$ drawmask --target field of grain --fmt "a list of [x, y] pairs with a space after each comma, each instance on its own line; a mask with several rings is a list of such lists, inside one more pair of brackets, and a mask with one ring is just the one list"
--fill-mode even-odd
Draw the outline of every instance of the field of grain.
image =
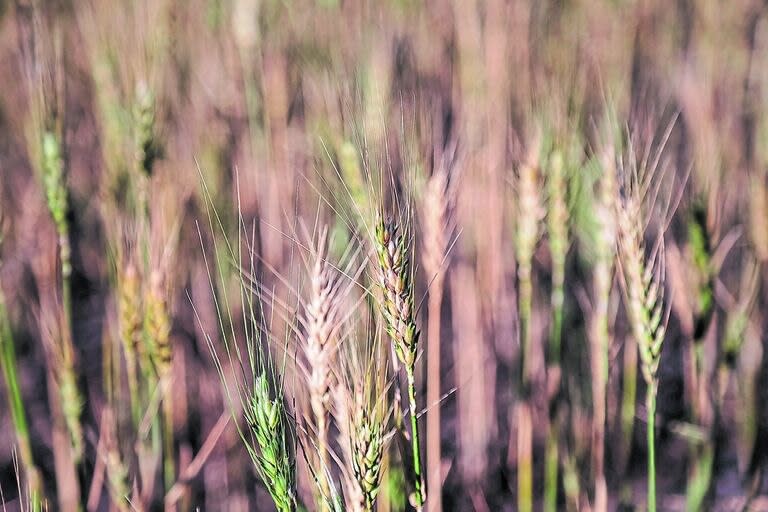
[[768, 511], [768, 318], [768, 70], [768, 3], [757, 0], [81, 0], [0, 0], [0, 488], [6, 510], [117, 511], [522, 511]]

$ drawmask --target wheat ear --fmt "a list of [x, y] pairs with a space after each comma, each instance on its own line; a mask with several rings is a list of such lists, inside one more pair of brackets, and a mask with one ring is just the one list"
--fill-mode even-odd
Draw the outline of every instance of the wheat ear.
[[331, 386], [333, 382], [331, 365], [335, 350], [334, 337], [338, 328], [340, 308], [340, 291], [338, 280], [334, 279], [333, 268], [326, 262], [328, 229], [322, 228], [313, 256], [314, 260], [311, 269], [311, 295], [305, 307], [305, 321], [304, 350], [308, 365], [310, 404], [313, 416], [319, 462], [315, 472], [318, 476], [322, 496], [317, 500], [320, 505], [324, 503], [329, 490], [328, 482], [325, 477], [329, 468], [328, 434]]

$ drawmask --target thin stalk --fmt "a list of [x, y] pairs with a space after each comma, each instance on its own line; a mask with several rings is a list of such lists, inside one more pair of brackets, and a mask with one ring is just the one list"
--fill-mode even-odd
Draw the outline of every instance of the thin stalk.
[[21, 391], [18, 379], [17, 366], [14, 343], [2, 292], [0, 290], [0, 367], [2, 371], [7, 391], [12, 421], [16, 435], [20, 459], [26, 474], [30, 495], [37, 498], [42, 497], [42, 483], [39, 472], [33, 461], [30, 437]]
[[441, 493], [441, 436], [440, 419], [441, 413], [439, 405], [440, 397], [440, 320], [443, 290], [443, 282], [441, 278], [436, 278], [429, 293], [428, 335], [427, 346], [427, 403], [429, 407], [427, 413], [427, 463], [428, 473], [427, 482], [430, 490], [431, 488], [429, 509], [437, 511], [442, 510]]
[[530, 263], [521, 261], [519, 269], [519, 298], [521, 339], [520, 372], [522, 400], [518, 417], [517, 435], [518, 453], [518, 490], [517, 503], [519, 512], [531, 512], [533, 505], [532, 431], [532, 420], [531, 415], [529, 361], [532, 342], [531, 337], [530, 324], [532, 312], [532, 294], [531, 271]]
[[551, 420], [546, 444], [545, 467], [544, 510], [548, 512], [555, 512], [557, 509], [557, 490], [559, 467], [558, 453], [559, 431], [559, 422], [557, 418]]
[[416, 497], [416, 510], [421, 511], [426, 499], [426, 494], [424, 482], [420, 451], [420, 438], [418, 424], [418, 412], [415, 393], [415, 368], [412, 366], [406, 368], [410, 418], [412, 439], [411, 439], [413, 463], [415, 493]]
[[174, 484], [176, 479], [175, 476], [174, 443], [173, 416], [173, 406], [172, 402], [169, 398], [172, 394], [169, 386], [168, 392], [166, 393], [162, 403], [163, 411], [163, 416], [162, 420], [163, 426], [163, 472], [165, 491], [168, 492]]
[[622, 473], [626, 473], [631, 449], [634, 425], [637, 393], [637, 363], [638, 353], [633, 340], [628, 340], [625, 342], [624, 355], [624, 368], [622, 380], [621, 419], [621, 435], [620, 464]]
[[655, 456], [655, 422], [656, 400], [656, 383], [648, 388], [646, 397], [647, 407], [647, 437], [648, 459], [648, 512], [656, 512], [656, 479]]

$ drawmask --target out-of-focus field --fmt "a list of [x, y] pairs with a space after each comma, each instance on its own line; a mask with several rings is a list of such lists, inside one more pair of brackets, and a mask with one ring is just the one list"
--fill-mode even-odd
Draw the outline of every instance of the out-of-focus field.
[[9, 509], [90, 510], [459, 510], [647, 510], [768, 510], [768, 360], [765, 356], [768, 291], [768, 4], [757, 0], [346, 1], [342, 0], [0, 0], [0, 486]]

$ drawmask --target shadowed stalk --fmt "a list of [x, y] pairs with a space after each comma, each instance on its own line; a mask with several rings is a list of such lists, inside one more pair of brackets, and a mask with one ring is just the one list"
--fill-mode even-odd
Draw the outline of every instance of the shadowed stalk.
[[392, 220], [386, 221], [380, 217], [376, 225], [375, 241], [379, 267], [379, 282], [384, 294], [382, 313], [398, 359], [402, 364], [406, 373], [409, 414], [410, 418], [414, 496], [414, 506], [420, 511], [426, 500], [426, 495], [421, 458], [420, 435], [418, 425], [418, 410], [415, 393], [415, 368], [418, 351], [419, 331], [416, 325], [414, 307], [414, 294], [412, 281], [411, 248], [407, 230], [403, 230]]

